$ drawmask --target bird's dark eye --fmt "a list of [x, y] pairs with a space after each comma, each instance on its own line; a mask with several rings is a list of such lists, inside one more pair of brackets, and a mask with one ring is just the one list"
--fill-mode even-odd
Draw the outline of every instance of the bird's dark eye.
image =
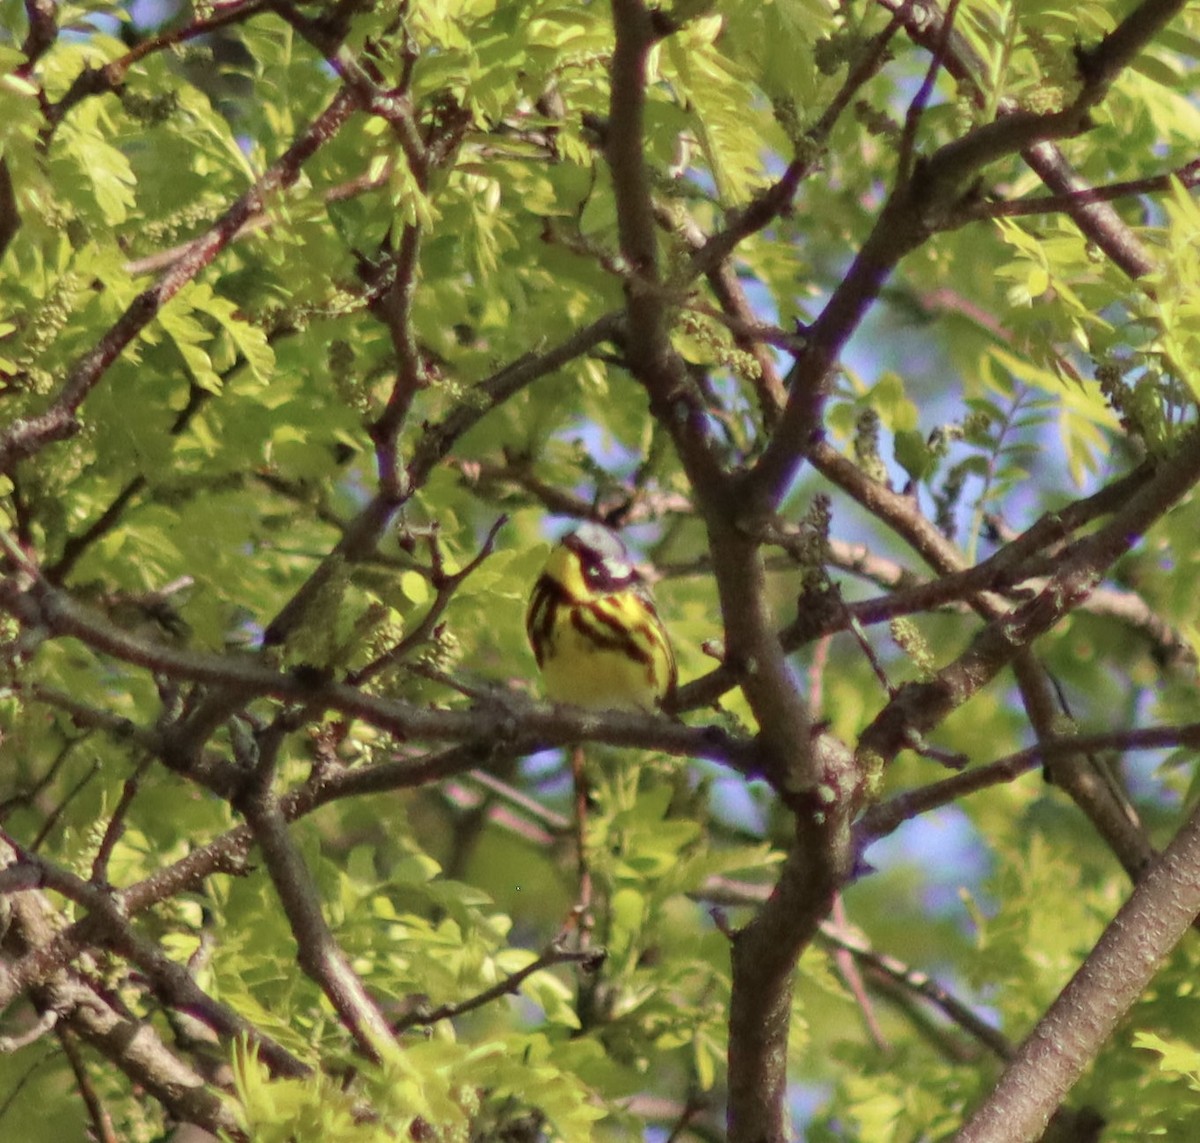
[[604, 582], [605, 578], [604, 568], [601, 565], [593, 563], [586, 563], [583, 567], [585, 581], [591, 586], [598, 586]]

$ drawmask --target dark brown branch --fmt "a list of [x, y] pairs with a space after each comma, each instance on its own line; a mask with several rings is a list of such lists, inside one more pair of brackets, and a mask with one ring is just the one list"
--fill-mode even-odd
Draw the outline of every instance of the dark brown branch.
[[50, 811], [46, 813], [34, 838], [30, 843], [30, 848], [36, 851], [50, 835], [67, 809], [74, 800], [89, 785], [99, 772], [100, 766], [98, 760], [93, 760], [87, 769], [63, 795]]
[[829, 787], [829, 817], [823, 824], [828, 837], [818, 837], [816, 843], [800, 835], [818, 833], [810, 817], [797, 816], [797, 833], [771, 894], [746, 927], [735, 934], [732, 947], [732, 991], [730, 1001], [728, 1064], [728, 1127], [730, 1143], [782, 1143], [790, 1137], [786, 1124], [787, 1054], [795, 964], [801, 950], [811, 943], [830, 910], [835, 893], [851, 872], [849, 846], [841, 835], [840, 807], [850, 803], [851, 790]]
[[[473, 720], [479, 740], [434, 754], [396, 760], [369, 767], [319, 773], [281, 799], [280, 810], [286, 821], [294, 821], [335, 800], [428, 784], [476, 770], [483, 763], [497, 761], [497, 743], [502, 756], [519, 756], [549, 743], [559, 745], [593, 735], [617, 745], [637, 745], [686, 757], [702, 757], [731, 764], [748, 776], [755, 773], [757, 752], [754, 743], [736, 740], [715, 727], [688, 728], [668, 719], [621, 715], [599, 716], [593, 713], [544, 706], [531, 709], [543, 721], [540, 734], [525, 741], [509, 738], [514, 719], [505, 715], [495, 725]], [[247, 856], [255, 843], [249, 826], [242, 825], [115, 895], [121, 913], [130, 917], [178, 893], [193, 890], [214, 873], [244, 874]], [[0, 982], [0, 1009], [52, 972], [65, 966], [91, 939], [90, 923], [86, 918], [57, 933], [50, 941], [8, 966], [8, 972]], [[132, 733], [125, 719], [113, 719], [113, 730], [122, 736]], [[138, 734], [152, 752], [156, 739], [148, 732]], [[567, 734], [547, 733], [553, 724], [572, 728]], [[616, 725], [615, 735], [605, 727]]]
[[692, 511], [692, 501], [682, 493], [663, 489], [630, 489], [624, 484], [613, 481], [609, 484], [603, 481], [590, 495], [583, 495], [547, 482], [536, 475], [531, 460], [521, 457], [512, 457], [505, 464], [483, 460], [450, 460], [466, 481], [479, 488], [484, 494], [508, 496], [518, 489], [552, 514], [603, 523], [617, 519], [624, 525], [663, 519], [666, 514], [687, 515]]
[[435, 467], [445, 459], [456, 442], [482, 419], [538, 378], [550, 374], [619, 335], [624, 326], [624, 315], [619, 312], [609, 312], [584, 326], [552, 348], [542, 352], [525, 354], [475, 385], [472, 397], [447, 415], [441, 423], [429, 426], [415, 444], [408, 468], [409, 483], [414, 487], [420, 487]]
[[[348, 31], [349, 6], [344, 6], [339, 19], [310, 19], [288, 0], [268, 0], [269, 6], [322, 54], [364, 111], [377, 115], [387, 121], [400, 145], [418, 186], [424, 188], [430, 171], [431, 155], [414, 117], [411, 101], [404, 89], [385, 91], [378, 86], [374, 69], [363, 64], [342, 43]], [[367, 49], [380, 47], [369, 42]]]
[[[1155, 851], [1127, 794], [1104, 763], [1086, 751], [1078, 751], [1048, 757], [1045, 769], [1047, 779], [1065, 791], [1085, 812], [1093, 826], [1115, 854], [1132, 880], [1136, 881], [1155, 855]], [[1040, 741], [1054, 742], [1060, 732], [1064, 712], [1062, 700], [1045, 668], [1029, 653], [1014, 659], [1014, 671], [1029, 720]]]
[[[518, 696], [496, 692], [494, 703], [469, 709], [431, 710], [423, 706], [363, 693], [345, 684], [275, 670], [255, 660], [181, 649], [147, 640], [114, 627], [56, 589], [44, 588], [25, 594], [10, 581], [0, 581], [0, 608], [60, 635], [72, 635], [99, 651], [179, 681], [207, 683], [237, 690], [242, 701], [268, 696], [358, 717], [405, 740], [477, 742], [501, 742], [530, 750], [573, 742], [593, 740], [705, 757], [719, 757], [750, 776], [762, 776], [753, 745], [711, 727], [689, 728], [665, 718], [617, 712], [587, 712], [578, 708], [532, 704]], [[130, 735], [153, 754], [165, 749], [162, 735], [137, 730], [120, 717], [108, 716], [111, 731], [119, 735]], [[79, 708], [82, 717], [89, 717], [87, 708]]]
[[53, 1005], [62, 1013], [69, 1028], [177, 1118], [200, 1125], [212, 1132], [228, 1133], [231, 1139], [245, 1139], [225, 1098], [208, 1088], [202, 1076], [172, 1053], [149, 1024], [123, 1014], [91, 988], [70, 978], [63, 977], [52, 980], [38, 990], [41, 1002]]
[[267, 627], [263, 640], [266, 645], [281, 643], [304, 622], [311, 605], [343, 562], [353, 562], [369, 555], [403, 499], [422, 486], [436, 466], [443, 461], [456, 442], [480, 420], [537, 379], [551, 373], [614, 336], [621, 326], [621, 315], [612, 312], [584, 327], [547, 352], [526, 354], [477, 384], [469, 398], [449, 413], [441, 423], [427, 427], [416, 442], [405, 473], [393, 495], [384, 490], [370, 501], [346, 530], [335, 550], [324, 560]]
[[627, 281], [627, 357], [632, 374], [647, 388], [653, 414], [671, 435], [703, 514], [713, 555], [728, 656], [735, 662], [754, 665], [741, 682], [768, 746], [777, 787], [791, 789], [814, 788], [819, 781], [805, 747], [808, 740], [808, 717], [776, 636], [766, 602], [765, 575], [758, 546], [748, 534], [744, 521], [745, 502], [735, 481], [724, 470], [703, 403], [688, 381], [686, 366], [670, 344], [667, 309], [659, 275], [655, 218], [643, 139], [647, 58], [658, 36], [650, 11], [638, 0], [615, 0], [613, 8], [616, 31], [606, 157], [612, 171], [622, 254], [635, 272]]
[[[933, 1006], [954, 1026], [960, 1027], [992, 1053], [1005, 1060], [1011, 1059], [1015, 1053], [1008, 1039], [973, 1012], [969, 1007], [925, 974], [888, 955], [874, 951], [859, 934], [833, 922], [823, 922], [817, 939], [825, 945], [846, 950], [865, 968], [871, 984], [901, 1007], [912, 1021], [953, 1061], [974, 1063], [977, 1059], [959, 1043], [948, 1039], [941, 1026], [924, 1019], [912, 1000]], [[714, 876], [693, 896], [701, 900], [714, 901], [724, 905], [743, 905], [761, 903], [767, 895], [767, 887]], [[1095, 1124], [1096, 1114], [1086, 1109], [1075, 1113], [1061, 1107], [1054, 1116], [1055, 1123], [1077, 1121], [1081, 1124]], [[1077, 1137], [1093, 1141], [1096, 1137], [1094, 1133]]]
[[64, 544], [60, 558], [44, 570], [51, 582], [62, 583], [84, 553], [119, 522], [127, 508], [148, 485], [146, 477], [140, 474], [131, 479], [118, 493], [99, 516], [81, 532], [70, 536]]
[[924, 77], [907, 110], [897, 149], [896, 167], [898, 174], [897, 181], [906, 181], [911, 177], [919, 125], [932, 95], [937, 77], [944, 68], [951, 35], [960, 0], [949, 0], [944, 14], [936, 41], [933, 46]]
[[28, 77], [39, 59], [54, 43], [58, 36], [57, 13], [54, 0], [25, 0], [25, 7], [29, 26], [27, 34], [21, 46], [21, 51], [27, 61], [17, 69], [16, 74], [23, 77]]
[[746, 494], [764, 516], [770, 511], [791, 481], [805, 453], [816, 438], [825, 402], [824, 382], [848, 339], [875, 301], [888, 277], [904, 255], [917, 248], [931, 234], [924, 216], [926, 191], [916, 194], [910, 184], [903, 184], [889, 196], [872, 230], [822, 312], [807, 332], [805, 343], [785, 381], [790, 395], [766, 449], [746, 482]]
[[[907, 542], [939, 575], [937, 579], [906, 584], [887, 596], [855, 603], [818, 615], [802, 613], [778, 635], [789, 654], [812, 639], [845, 630], [851, 620], [870, 625], [948, 603], [965, 601], [989, 620], [1007, 611], [1007, 601], [995, 594], [1023, 585], [1031, 570], [1043, 573], [1050, 569], [1044, 558], [1047, 548], [1058, 552], [1072, 533], [1113, 512], [1152, 475], [1152, 467], [1144, 465], [1104, 487], [1099, 492], [1040, 518], [1026, 531], [973, 568], [965, 568], [960, 550], [926, 518], [915, 500], [873, 480], [824, 441], [814, 443], [809, 458], [819, 472]], [[677, 697], [677, 710], [690, 710], [709, 705], [741, 680], [736, 664], [727, 662], [681, 688]], [[767, 541], [789, 549], [795, 537], [785, 529], [774, 526], [764, 530]], [[858, 571], [856, 551], [847, 550], [843, 566]]]
[[[670, 344], [666, 297], [660, 280], [654, 210], [644, 152], [644, 122], [648, 55], [658, 35], [650, 11], [638, 0], [612, 0], [616, 40], [612, 61], [610, 113], [604, 151], [612, 174], [621, 251], [633, 272], [626, 281], [627, 323], [626, 356], [631, 372], [648, 391], [652, 414], [669, 431], [704, 518], [716, 576], [728, 658], [745, 669], [741, 683], [762, 733], [765, 759], [772, 782], [797, 816], [797, 832], [773, 896], [732, 942], [733, 985], [729, 1027], [729, 1133], [732, 1143], [775, 1143], [784, 1139], [784, 1101], [792, 974], [796, 958], [828, 910], [849, 854], [841, 811], [843, 786], [852, 781], [846, 768], [822, 772], [811, 746], [808, 712], [779, 644], [768, 608], [764, 567], [752, 524], [757, 505], [725, 471], [700, 394], [690, 386], [687, 369]], [[814, 820], [818, 787], [829, 786], [828, 813]], [[768, 219], [791, 196], [795, 184], [784, 182], [779, 202], [767, 206]], [[796, 163], [791, 173], [797, 180], [803, 167]], [[724, 260], [723, 250], [710, 265]]]
[[[326, 204], [346, 201], [386, 186], [392, 174], [391, 166], [386, 166], [379, 174], [365, 173], [323, 190], [320, 197]], [[133, 278], [166, 270], [187, 253], [191, 245], [190, 241], [126, 262], [123, 268]], [[267, 230], [277, 224], [279, 217], [266, 213], [258, 213], [249, 217], [235, 237], [239, 238], [251, 231]]]
[[15, 791], [0, 800], [0, 822], [4, 821], [15, 807], [33, 805], [38, 795], [48, 788], [78, 745], [85, 739], [86, 735], [75, 737], [67, 737], [50, 764], [42, 775], [28, 788]]
[[[903, 21], [898, 11], [887, 26], [869, 40], [849, 69], [846, 79], [830, 104], [804, 137], [814, 153], [806, 153], [793, 159], [778, 180], [754, 199], [749, 205], [735, 214], [725, 229], [714, 234], [694, 251], [690, 268], [693, 275], [708, 274], [725, 261], [742, 241], [765, 228], [789, 209], [800, 183], [819, 166], [819, 154], [842, 115], [860, 89], [882, 68], [887, 59], [888, 46]], [[905, 13], [914, 6], [911, 0], [900, 0]]]
[[0, 157], [0, 259], [2, 259], [20, 227], [21, 220], [10, 171], [6, 157]]
[[612, 175], [621, 252], [629, 271], [626, 277], [626, 355], [632, 375], [648, 390], [653, 414], [668, 429], [695, 489], [702, 510], [711, 511], [727, 490], [719, 454], [710, 433], [703, 405], [688, 383], [686, 365], [670, 345], [668, 292], [660, 274], [656, 223], [650, 176], [644, 152], [647, 60], [660, 35], [650, 10], [639, 0], [613, 0], [616, 39], [611, 68], [610, 112], [604, 153]]
[[[812, 460], [819, 470], [914, 547], [935, 570], [944, 575], [960, 573], [963, 562], [956, 548], [922, 515], [916, 503], [867, 478], [822, 442], [813, 449]], [[1129, 870], [1139, 869], [1150, 852], [1149, 844], [1130, 816], [1127, 804], [1089, 761], [1063, 762], [1064, 788]], [[1154, 469], [1145, 465], [1087, 497], [1041, 519], [1023, 535], [1012, 542], [1033, 543], [1032, 552], [1045, 543], [1054, 546], [1075, 530], [1104, 515], [1112, 514], [1149, 485]], [[1022, 683], [1022, 696], [1031, 707], [1031, 719], [1047, 736], [1057, 724], [1056, 711], [1046, 697], [1042, 671], [1026, 647], [1013, 655], [1013, 667]], [[993, 624], [1004, 624], [1009, 613], [1005, 601], [983, 591], [969, 601], [978, 613]], [[908, 741], [920, 741], [920, 732], [915, 732]], [[961, 776], [964, 783], [972, 781], [970, 774]], [[1086, 598], [1075, 605], [1085, 606]]]
[[[753, 356], [757, 369], [754, 384], [763, 424], [772, 426], [786, 401], [786, 393], [773, 357], [763, 340], [753, 336], [752, 332], [760, 323], [734, 268], [728, 260], [720, 260], [706, 269], [705, 275], [738, 347]], [[699, 262], [699, 254], [705, 250], [706, 240], [698, 225], [688, 216], [680, 225], [668, 212], [662, 211], [659, 216], [664, 225], [678, 230], [693, 252], [693, 259]]]
[[421, 235], [418, 226], [411, 224], [404, 227], [395, 257], [395, 271], [390, 289], [379, 299], [373, 310], [384, 322], [388, 330], [396, 360], [396, 377], [385, 408], [368, 429], [375, 444], [381, 491], [396, 498], [400, 492], [396, 452], [396, 442], [416, 395], [426, 383], [420, 352], [411, 322], [412, 303], [416, 286]]
[[[1134, 231], [1108, 202], [1071, 201], [1066, 212], [1083, 234], [1132, 280], [1140, 279], [1155, 270], [1156, 261]], [[1025, 149], [1021, 156], [1054, 195], [1076, 195], [1089, 190], [1091, 186], [1076, 173], [1058, 146], [1051, 142], [1039, 142]]]
[[[889, 1050], [888, 1040], [880, 1023], [861, 971], [861, 967], [847, 948], [836, 944], [833, 947], [833, 962], [845, 988], [852, 998], [861, 1015], [864, 1028], [876, 1051], [883, 1053]], [[835, 901], [830, 920], [822, 925], [822, 934], [829, 925], [841, 930], [847, 925], [845, 903], [840, 893]]]
[[121, 795], [110, 817], [92, 863], [90, 882], [97, 885], [106, 885], [108, 867], [114, 848], [124, 832], [126, 817], [139, 790], [141, 778], [149, 766], [149, 759], [143, 759], [124, 783]]
[[[139, 473], [125, 485], [95, 520], [81, 532], [71, 535], [64, 543], [59, 558], [44, 568], [44, 575], [53, 583], [64, 582], [83, 555], [100, 539], [116, 526], [128, 508], [148, 485], [148, 479]], [[211, 392], [192, 385], [187, 401], [172, 423], [168, 434], [174, 437], [182, 435], [197, 415], [207, 404], [211, 396]], [[245, 363], [240, 357], [233, 366], [223, 372], [222, 380], [227, 380]]]

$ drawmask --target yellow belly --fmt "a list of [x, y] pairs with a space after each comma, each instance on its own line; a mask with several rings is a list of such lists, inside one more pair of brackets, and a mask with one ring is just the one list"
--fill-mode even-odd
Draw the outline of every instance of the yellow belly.
[[556, 625], [542, 664], [545, 694], [551, 701], [570, 703], [594, 709], [638, 710], [653, 713], [668, 686], [665, 669], [660, 677], [653, 664], [638, 661], [616, 651], [598, 646], [565, 621]]

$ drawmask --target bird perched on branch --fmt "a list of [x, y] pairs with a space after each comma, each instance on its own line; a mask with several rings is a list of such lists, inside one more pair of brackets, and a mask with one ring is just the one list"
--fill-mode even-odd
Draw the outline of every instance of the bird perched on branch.
[[544, 680], [547, 698], [596, 709], [640, 710], [651, 713], [672, 697], [677, 681], [676, 663], [669, 637], [659, 617], [649, 588], [633, 565], [622, 541], [609, 528], [586, 522], [556, 545], [533, 589], [526, 616], [528, 636]]

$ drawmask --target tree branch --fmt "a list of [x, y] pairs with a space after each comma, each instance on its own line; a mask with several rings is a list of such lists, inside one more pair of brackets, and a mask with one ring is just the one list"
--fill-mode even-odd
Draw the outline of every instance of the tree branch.
[[565, 947], [557, 939], [526, 966], [510, 974], [489, 988], [466, 1000], [442, 1005], [432, 1009], [416, 1011], [395, 1023], [393, 1030], [397, 1035], [413, 1027], [427, 1027], [444, 1020], [452, 1019], [486, 1005], [506, 995], [516, 995], [524, 981], [536, 973], [559, 964], [568, 963], [581, 965], [584, 971], [595, 971], [606, 955], [603, 950], [595, 949], [572, 950]]
[[15, 861], [0, 871], [0, 896], [48, 888], [83, 906], [88, 913], [81, 923], [87, 927], [90, 938], [129, 960], [145, 973], [162, 1003], [188, 1012], [229, 1042], [241, 1036], [252, 1042], [274, 1075], [307, 1076], [311, 1069], [228, 1007], [204, 993], [183, 966], [171, 960], [155, 943], [137, 933], [120, 906], [120, 898], [54, 864], [19, 847], [8, 837], [2, 842], [17, 855]]
[[[59, 1016], [59, 1028], [72, 1031], [99, 1051], [115, 1066], [181, 1120], [197, 1123], [213, 1132], [225, 1132], [235, 1139], [244, 1139], [234, 1115], [222, 1097], [208, 1088], [203, 1078], [168, 1049], [151, 1025], [121, 1013], [94, 989], [61, 969], [48, 974], [31, 989], [31, 998], [39, 1011], [54, 1010]], [[23, 892], [11, 898], [10, 922], [2, 939], [5, 953], [20, 959], [49, 944], [54, 938], [53, 910], [39, 892]], [[6, 853], [0, 862], [7, 865], [13, 858], [11, 849]]]
[[[1103, 98], [1121, 69], [1182, 6], [1185, 0], [1146, 0], [1088, 55], [1083, 84], [1072, 103], [1058, 112], [1036, 113], [1016, 108], [942, 146], [923, 162], [916, 164], [909, 178], [902, 170], [863, 246], [813, 326], [788, 376], [789, 398], [778, 425], [744, 489], [762, 512], [778, 502], [810, 449], [823, 412], [825, 380], [847, 341], [861, 322], [899, 261], [949, 222], [951, 209], [972, 177], [985, 166], [1001, 157], [1082, 132], [1087, 127], [1087, 112]], [[940, 36], [933, 41], [939, 59], [944, 49]]]
[[925, 734], [993, 678], [1023, 650], [1091, 594], [1106, 569], [1125, 552], [1200, 479], [1200, 453], [1195, 432], [1181, 439], [1176, 451], [1103, 527], [1066, 550], [1045, 589], [1035, 598], [1012, 611], [998, 616], [972, 640], [971, 646], [955, 662], [941, 669], [932, 682], [906, 685], [862, 735], [859, 752], [888, 762], [910, 741]]
[[10, 472], [13, 465], [54, 442], [68, 438], [78, 431], [77, 411], [110, 366], [168, 302], [228, 245], [252, 216], [262, 210], [267, 197], [296, 183], [304, 163], [335, 136], [355, 108], [354, 100], [343, 90], [337, 94], [323, 112], [299, 135], [280, 159], [247, 191], [235, 201], [206, 233], [194, 240], [183, 255], [153, 285], [140, 293], [97, 344], [77, 360], [49, 409], [39, 415], [13, 423], [0, 436], [0, 471]]
[[990, 1095], [955, 1136], [956, 1143], [1021, 1143], [1039, 1139], [1054, 1111], [1152, 978], [1155, 971], [1200, 914], [1200, 810], [1197, 806], [1161, 857], [1148, 869], [1089, 956], [1015, 1054]]
[[[1143, 276], [1153, 268], [1154, 263], [1148, 251], [1132, 231], [1108, 204], [1071, 197], [1066, 204], [1067, 212], [1083, 233], [1132, 278]], [[1054, 194], [1065, 196], [1084, 194], [1091, 188], [1074, 171], [1056, 144], [1045, 141], [1032, 144], [1022, 152], [1022, 157]], [[932, 52], [940, 41], [943, 25], [943, 16], [932, 6], [910, 4], [907, 0], [876, 0], [902, 22], [910, 39]], [[988, 74], [986, 68], [964, 36], [952, 32], [944, 58], [946, 68], [969, 94], [978, 107], [984, 107], [988, 100], [977, 77]], [[996, 106], [997, 114], [1011, 114], [1021, 109], [1012, 99], [1001, 99]]]
[[375, 1063], [393, 1056], [399, 1048], [385, 1018], [338, 946], [322, 914], [318, 892], [303, 859], [288, 834], [286, 819], [275, 797], [266, 788], [249, 791], [237, 802], [261, 851], [270, 876], [295, 936], [300, 967], [319, 985], [363, 1053]]

